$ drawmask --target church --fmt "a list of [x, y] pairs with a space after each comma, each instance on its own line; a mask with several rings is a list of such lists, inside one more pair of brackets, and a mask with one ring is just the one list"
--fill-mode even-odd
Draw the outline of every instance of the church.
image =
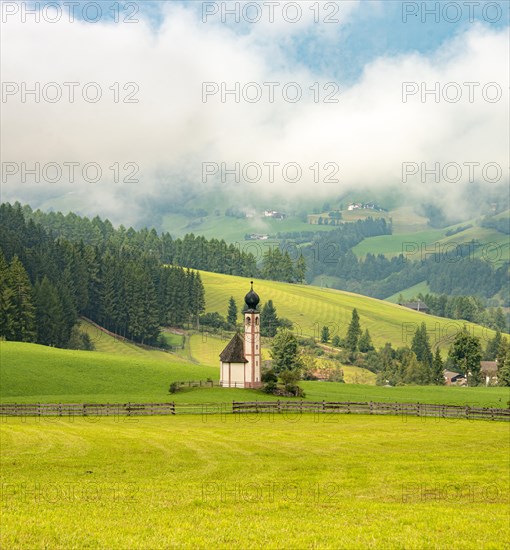
[[237, 332], [220, 355], [220, 385], [224, 387], [237, 388], [258, 388], [262, 386], [261, 379], [260, 314], [257, 308], [260, 301], [259, 296], [254, 292], [252, 280], [250, 292], [245, 296], [246, 308], [244, 314], [244, 337]]

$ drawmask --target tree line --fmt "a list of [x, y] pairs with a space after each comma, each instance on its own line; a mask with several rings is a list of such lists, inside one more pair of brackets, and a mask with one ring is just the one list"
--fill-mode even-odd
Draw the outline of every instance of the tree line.
[[96, 246], [110, 245], [122, 249], [128, 248], [141, 254], [147, 255], [164, 264], [239, 276], [254, 277], [289, 282], [301, 282], [305, 279], [306, 263], [300, 254], [296, 259], [290, 257], [289, 252], [276, 247], [269, 248], [260, 259], [252, 253], [241, 250], [240, 246], [228, 244], [222, 239], [210, 239], [192, 234], [188, 234], [181, 238], [174, 238], [166, 231], [160, 235], [153, 229], [143, 228], [137, 231], [131, 227], [127, 229], [122, 225], [116, 229], [109, 220], [103, 220], [97, 216], [91, 220], [72, 213], [65, 215], [60, 212], [43, 213], [39, 210], [34, 211], [28, 206], [16, 205], [21, 208], [27, 219], [37, 222], [45, 229], [57, 237], [61, 237], [73, 242], [82, 242], [87, 245]]
[[[18, 205], [1, 204], [0, 209], [0, 230], [2, 235], [0, 250], [0, 336], [6, 339], [33, 342], [59, 347], [79, 346], [76, 342], [76, 327], [79, 316], [84, 316], [121, 335], [141, 343], [154, 344], [158, 342], [161, 324], [177, 326], [195, 321], [205, 308], [204, 291], [199, 273], [179, 267], [166, 267], [149, 252], [141, 252], [139, 247], [106, 239], [95, 244], [86, 244], [82, 241], [73, 242], [62, 237], [58, 237], [31, 219], [26, 220], [24, 210]], [[78, 335], [86, 346], [86, 338]]]

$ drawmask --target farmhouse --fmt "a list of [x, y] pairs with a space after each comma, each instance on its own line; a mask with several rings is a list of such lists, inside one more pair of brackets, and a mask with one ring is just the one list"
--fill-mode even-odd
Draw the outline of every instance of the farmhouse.
[[410, 302], [404, 303], [400, 303], [401, 306], [406, 307], [415, 311], [421, 312], [428, 313], [429, 309], [427, 305], [423, 302], [419, 300], [417, 301]]
[[257, 388], [262, 385], [260, 373], [261, 367], [260, 332], [260, 314], [257, 309], [260, 299], [253, 289], [253, 282], [251, 282], [251, 289], [245, 297], [246, 309], [244, 315], [244, 338], [237, 332], [220, 355], [220, 385], [224, 387], [245, 388]]
[[282, 220], [286, 218], [287, 216], [286, 214], [273, 210], [265, 210], [264, 213], [264, 217], [269, 217], [275, 219]]
[[456, 372], [445, 370], [444, 369], [443, 373], [446, 385], [466, 385], [467, 381], [465, 375]]
[[497, 361], [481, 361], [480, 366], [480, 370], [482, 375], [485, 379], [486, 386], [497, 385], [498, 381], [498, 375], [497, 377], [498, 369], [498, 365]]

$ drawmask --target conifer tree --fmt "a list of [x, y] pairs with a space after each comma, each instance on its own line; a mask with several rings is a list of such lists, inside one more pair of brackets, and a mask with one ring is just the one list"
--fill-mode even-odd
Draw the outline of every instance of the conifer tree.
[[41, 282], [36, 283], [35, 287], [37, 331], [37, 342], [48, 346], [63, 347], [66, 343], [63, 337], [65, 329], [65, 321], [61, 303], [57, 292], [54, 286], [50, 282], [46, 275]]
[[510, 344], [506, 338], [503, 338], [500, 344], [497, 357], [498, 365], [498, 385], [503, 386], [510, 386]]
[[425, 322], [422, 322], [421, 326], [416, 329], [411, 346], [411, 348], [416, 355], [417, 359], [421, 362], [429, 369], [431, 369], [433, 357], [430, 344]]
[[7, 339], [12, 331], [11, 325], [13, 321], [14, 313], [14, 294], [12, 289], [9, 284], [9, 266], [1, 250], [0, 251], [0, 336]]
[[306, 261], [303, 255], [301, 254], [297, 260], [296, 263], [294, 270], [295, 272], [295, 280], [299, 283], [303, 283], [305, 280], [306, 273], [307, 267]]
[[360, 336], [358, 344], [359, 348], [360, 351], [366, 353], [374, 350], [374, 346], [373, 346], [370, 334], [368, 330], [369, 329], [365, 329], [364, 333]]
[[33, 290], [25, 268], [17, 256], [14, 256], [10, 264], [8, 272], [8, 284], [12, 291], [12, 304], [11, 311], [12, 319], [8, 322], [11, 332], [8, 339], [16, 341], [31, 342], [35, 340], [36, 333], [35, 324], [35, 307], [33, 301]]
[[498, 330], [493, 338], [488, 341], [484, 355], [484, 359], [488, 361], [493, 361], [496, 359], [501, 341], [502, 339], [501, 332]]
[[431, 380], [433, 384], [438, 385], [445, 385], [444, 372], [444, 367], [440, 352], [439, 347], [437, 347], [434, 356], [432, 366], [432, 375]]
[[260, 321], [261, 325], [260, 332], [262, 336], [273, 337], [276, 335], [277, 329], [279, 325], [278, 320], [276, 309], [273, 304], [272, 300], [269, 300], [263, 307], [261, 312]]
[[227, 318], [227, 323], [233, 328], [235, 328], [237, 323], [238, 310], [236, 302], [233, 296], [231, 296], [229, 300]]
[[345, 343], [346, 347], [349, 351], [353, 352], [357, 351], [359, 339], [362, 333], [360, 324], [360, 320], [359, 315], [356, 308], [353, 308], [352, 314], [351, 321], [348, 328]]

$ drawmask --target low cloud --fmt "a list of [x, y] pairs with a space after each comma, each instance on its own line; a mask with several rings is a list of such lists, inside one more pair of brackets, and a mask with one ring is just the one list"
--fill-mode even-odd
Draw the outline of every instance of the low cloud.
[[[86, 214], [100, 214], [122, 223], [146, 222], [154, 206], [161, 210], [175, 202], [181, 192], [208, 192], [218, 187], [234, 195], [282, 196], [298, 199], [335, 197], [352, 190], [399, 190], [412, 203], [436, 203], [453, 218], [471, 214], [473, 205], [467, 190], [476, 187], [481, 194], [493, 194], [508, 186], [508, 29], [494, 30], [476, 24], [431, 55], [382, 56], [369, 64], [356, 84], [333, 86], [334, 77], [287, 59], [283, 43], [296, 37], [294, 31], [271, 38], [275, 28], [262, 25], [240, 34], [227, 25], [202, 23], [199, 12], [181, 5], [169, 5], [157, 30], [145, 21], [132, 25], [81, 22], [54, 24], [10, 21], [2, 26], [2, 72], [4, 91], [11, 91], [2, 104], [2, 161], [9, 164], [12, 174], [3, 173], [2, 200], [19, 200], [37, 206], [74, 209]], [[264, 168], [266, 163], [277, 162], [273, 182], [265, 169], [259, 182], [236, 181], [230, 174], [222, 184], [221, 162], [229, 169], [254, 163]], [[76, 82], [74, 103], [62, 98], [53, 104], [29, 94], [21, 101], [22, 82], [30, 89], [38, 82], [41, 89], [53, 81], [65, 95], [69, 89], [63, 83]], [[60, 181], [50, 181], [42, 173], [38, 184], [29, 173], [21, 181], [22, 163], [28, 171], [39, 161], [42, 171], [47, 164], [77, 163], [74, 183], [64, 173]], [[260, 101], [251, 104], [242, 97], [243, 84], [255, 83], [265, 92]], [[286, 83], [297, 82], [304, 98], [294, 103], [281, 97]], [[303, 170], [300, 180], [291, 183], [279, 167], [294, 162]], [[103, 175], [95, 184], [83, 177], [83, 167], [91, 163], [100, 166]], [[231, 94], [221, 103], [221, 86], [229, 90], [238, 82], [242, 93], [238, 104]], [[203, 163], [218, 163], [219, 173], [204, 179]], [[323, 28], [306, 27], [302, 32], [323, 34], [326, 41], [334, 31]], [[92, 96], [99, 88], [103, 96], [96, 104], [82, 99], [85, 92]], [[482, 169], [491, 163], [501, 166], [500, 181], [494, 181], [494, 171]], [[203, 99], [204, 81], [220, 91]], [[420, 96], [439, 83], [439, 102], [430, 94]], [[274, 103], [269, 103], [266, 83], [274, 83]], [[429, 172], [424, 179], [423, 169], [435, 170], [439, 162], [439, 181]], [[49, 98], [59, 91], [56, 86], [44, 89]], [[9, 83], [19, 86], [19, 93], [5, 87]], [[408, 94], [404, 103], [402, 91], [405, 82]], [[349, 14], [362, 8], [355, 2]], [[460, 88], [460, 101], [451, 102]], [[328, 93], [335, 103], [324, 103]], [[253, 84], [245, 93], [256, 93]], [[499, 89], [503, 97], [493, 101]]]

